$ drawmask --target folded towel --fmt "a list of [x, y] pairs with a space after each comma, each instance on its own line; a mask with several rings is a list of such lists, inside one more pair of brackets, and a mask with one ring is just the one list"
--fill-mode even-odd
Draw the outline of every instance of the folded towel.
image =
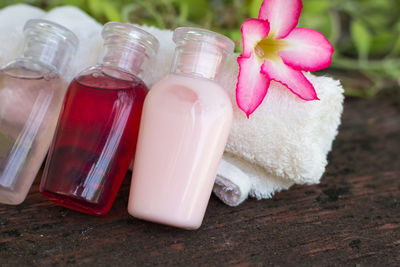
[[[244, 113], [237, 107], [235, 99], [235, 87], [238, 68], [235, 58], [230, 58], [227, 64], [229, 70], [221, 82], [227, 90], [234, 105], [234, 118], [233, 125], [223, 159], [219, 169], [214, 188], [214, 193], [228, 205], [235, 206], [241, 203], [249, 195], [258, 199], [269, 198], [275, 193], [288, 188], [294, 184], [311, 184], [319, 182], [327, 164], [327, 154], [330, 150], [338, 128], [343, 107], [343, 89], [338, 81], [328, 77], [318, 77], [306, 72], [306, 76], [314, 86], [321, 101], [303, 101], [290, 92], [287, 88], [276, 82], [272, 82], [266, 97], [258, 109], [247, 119]], [[231, 165], [236, 166], [238, 170], [232, 175]], [[240, 184], [236, 182], [240, 176]]]
[[[244, 113], [237, 108], [235, 97], [235, 87], [237, 79], [238, 67], [236, 62], [237, 54], [228, 58], [225, 68], [225, 74], [220, 81], [231, 98], [234, 108], [234, 122], [223, 158], [219, 167], [213, 192], [225, 203], [231, 206], [236, 206], [246, 199], [249, 195], [258, 199], [269, 198], [275, 193], [288, 188], [294, 184], [307, 184], [318, 183], [327, 165], [327, 154], [331, 148], [333, 139], [336, 135], [343, 106], [343, 90], [339, 82], [327, 77], [318, 77], [308, 73], [305, 74], [316, 89], [320, 101], [307, 102], [300, 99], [279, 83], [272, 82], [266, 98], [257, 110], [247, 119]], [[52, 10], [43, 17], [52, 20], [69, 28], [80, 38], [80, 49], [71, 69], [69, 79], [85, 68], [96, 63], [96, 59], [102, 42], [100, 36], [101, 26], [82, 11], [73, 7], [61, 7]], [[172, 40], [172, 30], [161, 30], [154, 27], [139, 26], [156, 36], [160, 42], [160, 48], [153, 65], [147, 66], [144, 70], [142, 78], [150, 86], [169, 73], [175, 45]], [[24, 5], [18, 5], [9, 7], [0, 11], [0, 22], [22, 13], [12, 8], [31, 9], [21, 22], [19, 15], [16, 21], [21, 29], [28, 17], [36, 17], [41, 15], [41, 11]], [[21, 34], [17, 39], [0, 41], [0, 60], [4, 65], [5, 59], [10, 60], [16, 56], [16, 50], [5, 54], [3, 48], [20, 46], [21, 40]], [[10, 29], [6, 27], [0, 27], [0, 36], [6, 36]]]

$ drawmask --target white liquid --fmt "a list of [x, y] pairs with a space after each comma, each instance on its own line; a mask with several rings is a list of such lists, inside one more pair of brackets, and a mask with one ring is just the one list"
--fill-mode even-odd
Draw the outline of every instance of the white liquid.
[[172, 74], [166, 77], [153, 86], [146, 98], [143, 110], [135, 160], [134, 164], [128, 211], [134, 217], [188, 229], [197, 229], [201, 224], [212, 190], [218, 165], [222, 156], [227, 140], [232, 121], [232, 105], [225, 91], [216, 83], [209, 80], [177, 75]]

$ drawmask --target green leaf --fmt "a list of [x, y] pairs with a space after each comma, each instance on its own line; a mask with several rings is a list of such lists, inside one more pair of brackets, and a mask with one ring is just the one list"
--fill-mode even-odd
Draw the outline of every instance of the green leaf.
[[330, 1], [322, 0], [307, 0], [309, 1], [304, 1], [303, 4], [302, 14], [304, 15], [306, 14], [320, 16], [325, 16], [330, 6]]
[[81, 8], [84, 6], [85, 2], [85, 0], [64, 0], [63, 3], [65, 5], [70, 5], [77, 6]]
[[391, 55], [399, 55], [400, 53], [400, 37], [399, 35], [397, 39], [394, 43], [391, 53]]
[[205, 0], [170, 0], [170, 2], [175, 2], [179, 3], [179, 7], [182, 8], [186, 9], [185, 12], [187, 12], [189, 18], [195, 20], [202, 19], [206, 14], [210, 7], [209, 1]]
[[329, 9], [332, 2], [325, 0], [308, 0], [303, 2], [303, 7], [301, 15], [299, 19], [299, 26], [302, 27], [311, 28], [318, 31], [322, 33], [326, 36], [330, 36], [332, 31], [331, 18], [329, 13]]
[[368, 55], [372, 40], [372, 36], [367, 27], [359, 20], [355, 21], [353, 21], [350, 26], [350, 32], [352, 40], [356, 48], [358, 53], [359, 59], [364, 60], [368, 59]]
[[374, 34], [374, 36], [371, 42], [371, 46], [369, 51], [369, 55], [372, 56], [383, 56], [389, 53], [390, 49], [395, 41], [395, 36], [389, 32], [383, 31], [381, 31], [376, 34]]
[[368, 14], [368, 16], [363, 16], [363, 22], [364, 20], [366, 26], [368, 25], [369, 28], [376, 31], [388, 31], [392, 25], [393, 23], [387, 18], [388, 14], [377, 13], [375, 14]]
[[104, 1], [103, 4], [103, 11], [106, 17], [109, 21], [113, 21], [120, 22], [122, 21], [121, 14], [121, 12], [115, 7], [113, 3], [108, 1]]
[[102, 16], [103, 14], [103, 9], [102, 4], [103, 6], [103, 1], [99, 0], [88, 0], [88, 7], [91, 13], [92, 14], [97, 17]]
[[250, 16], [250, 17], [255, 18], [257, 18], [259, 13], [259, 10], [263, 1], [264, 0], [252, 0], [250, 4], [249, 10]]
[[190, 8], [188, 3], [183, 1], [181, 3], [180, 1], [179, 11], [179, 15], [178, 20], [180, 24], [181, 24], [185, 23], [189, 15], [189, 12]]
[[231, 30], [228, 35], [229, 35], [229, 36], [232, 40], [236, 42], [236, 41], [240, 41], [242, 38], [241, 32], [238, 28], [237, 30]]
[[390, 54], [390, 55], [394, 56], [395, 55], [400, 55], [400, 21], [395, 25], [394, 30], [394, 34], [396, 37], [396, 38], [393, 44], [392, 43], [392, 48]]
[[299, 24], [297, 24], [301, 27], [311, 28], [318, 31], [322, 33], [326, 36], [329, 36], [331, 32], [331, 20], [328, 14], [326, 13], [325, 15], [317, 16], [301, 16], [299, 20]]

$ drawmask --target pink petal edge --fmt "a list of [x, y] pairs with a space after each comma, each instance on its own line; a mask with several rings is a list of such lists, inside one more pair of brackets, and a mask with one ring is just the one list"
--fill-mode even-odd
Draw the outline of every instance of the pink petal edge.
[[242, 55], [237, 59], [239, 66], [239, 70], [238, 81], [236, 87], [236, 100], [239, 108], [245, 112], [248, 118], [254, 111], [262, 102], [264, 98], [267, 93], [269, 87], [270, 81], [267, 76], [260, 72], [261, 68], [261, 64], [255, 56], [254, 54], [251, 54], [249, 58]]
[[286, 65], [281, 61], [271, 61], [265, 60], [261, 68], [261, 72], [267, 75], [270, 80], [276, 81], [282, 84], [287, 87], [290, 91], [302, 99], [308, 101], [315, 100], [319, 100], [316, 93], [315, 89], [311, 83], [307, 79], [301, 71], [295, 70], [290, 67]]
[[257, 19], [247, 19], [242, 25], [241, 29], [243, 44], [243, 55], [247, 57], [251, 56], [250, 55], [253, 51], [258, 42], [268, 36], [270, 29], [268, 21], [261, 20]]
[[268, 20], [270, 24], [270, 32], [274, 35], [275, 39], [280, 39], [285, 37], [297, 26], [302, 7], [302, 3], [301, 0], [264, 0], [261, 6], [259, 13], [258, 19]]
[[304, 28], [296, 28], [284, 39], [288, 45], [278, 53], [281, 57], [284, 63], [297, 70], [301, 70], [314, 71], [326, 68], [331, 64], [332, 56], [334, 49], [327, 39], [320, 33], [312, 29]]

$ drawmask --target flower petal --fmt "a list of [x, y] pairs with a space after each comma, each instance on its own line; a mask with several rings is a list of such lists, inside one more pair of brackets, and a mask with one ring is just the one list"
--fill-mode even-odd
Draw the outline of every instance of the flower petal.
[[270, 30], [268, 21], [261, 20], [257, 19], [247, 19], [242, 25], [241, 30], [243, 42], [243, 55], [247, 57], [249, 57], [257, 43], [263, 39], [268, 36]]
[[318, 100], [315, 90], [312, 84], [306, 78], [301, 71], [295, 70], [284, 64], [282, 60], [277, 60], [273, 61], [265, 60], [261, 68], [261, 72], [267, 75], [269, 79], [279, 82], [284, 85], [295, 94], [302, 99], [307, 101], [312, 100]]
[[268, 90], [269, 85], [270, 81], [267, 76], [260, 72], [261, 70], [261, 62], [256, 58], [254, 54], [250, 54], [250, 57], [240, 56], [237, 60], [239, 64], [239, 69], [238, 82], [236, 86], [236, 98], [238, 106], [242, 110], [246, 113], [247, 117], [254, 112], [254, 111], [262, 102]]
[[270, 24], [271, 32], [274, 36], [275, 39], [279, 39], [283, 38], [289, 34], [297, 25], [300, 14], [302, 8], [302, 4], [301, 0], [264, 0], [261, 6], [258, 18], [264, 20], [268, 20]]
[[284, 63], [295, 69], [300, 70], [314, 71], [326, 68], [331, 64], [331, 60], [334, 49], [326, 38], [320, 33], [312, 29], [304, 28], [296, 28], [284, 39], [287, 44], [282, 50], [278, 52]]

